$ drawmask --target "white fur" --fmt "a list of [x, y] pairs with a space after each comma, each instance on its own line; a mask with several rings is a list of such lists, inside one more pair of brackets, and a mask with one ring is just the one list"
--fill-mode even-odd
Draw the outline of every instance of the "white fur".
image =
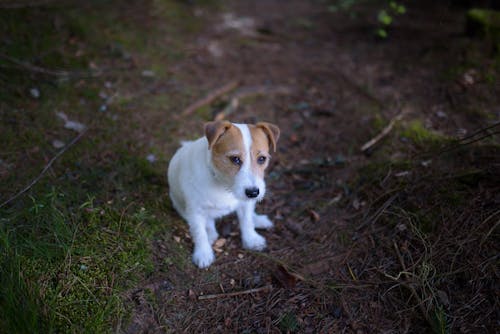
[[[194, 243], [193, 262], [200, 268], [208, 267], [215, 259], [211, 246], [218, 236], [215, 226], [216, 219], [236, 211], [239, 221], [243, 248], [262, 251], [266, 246], [266, 240], [254, 230], [257, 228], [271, 228], [273, 225], [266, 215], [258, 215], [254, 212], [256, 203], [264, 197], [265, 191], [265, 181], [251, 172], [250, 150], [252, 139], [247, 125], [241, 124], [234, 124], [241, 131], [245, 150], [243, 160], [243, 164], [233, 180], [227, 180], [223, 175], [219, 175], [212, 165], [211, 160], [211, 152], [208, 148], [208, 142], [205, 137], [189, 142], [184, 142], [181, 147], [174, 155], [170, 162], [168, 170], [168, 179], [170, 190], [170, 197], [174, 207], [181, 216], [188, 222], [192, 239]], [[259, 190], [259, 196], [250, 200], [245, 194], [245, 189], [256, 186]]]

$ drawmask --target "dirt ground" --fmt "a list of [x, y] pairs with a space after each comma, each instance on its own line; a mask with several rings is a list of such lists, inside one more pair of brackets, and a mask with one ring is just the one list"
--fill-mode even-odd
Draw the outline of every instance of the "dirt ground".
[[[171, 1], [108, 2], [107, 14], [121, 26], [80, 32], [77, 23], [57, 52], [75, 55], [76, 63], [89, 56], [91, 71], [126, 65], [123, 70], [92, 79], [86, 78], [70, 81], [78, 98], [47, 101], [48, 117], [39, 122], [41, 101], [33, 89], [21, 108], [10, 108], [17, 101], [0, 101], [3, 128], [13, 133], [0, 162], [2, 202], [38, 174], [40, 168], [26, 171], [37, 163], [47, 164], [56, 151], [54, 138], [71, 138], [52, 111], [62, 111], [88, 125], [89, 129], [81, 141], [68, 149], [34, 188], [5, 207], [5, 217], [36, 203], [37, 194], [57, 184], [80, 197], [62, 206], [83, 215], [73, 219], [84, 232], [88, 220], [105, 227], [95, 233], [103, 253], [122, 248], [125, 265], [116, 265], [116, 278], [139, 273], [141, 282], [127, 285], [120, 297], [129, 315], [110, 320], [115, 333], [497, 333], [500, 319], [499, 271], [500, 167], [500, 59], [496, 43], [465, 34], [465, 8], [446, 1], [407, 1], [405, 14], [395, 15], [385, 38], [376, 37], [377, 13], [388, 6], [386, 1], [257, 0], [253, 1]], [[192, 245], [187, 226], [170, 205], [165, 170], [180, 141], [203, 136], [203, 123], [221, 115], [223, 109], [225, 118], [234, 122], [268, 121], [277, 124], [282, 132], [267, 175], [267, 194], [256, 210], [271, 217], [276, 227], [263, 232], [269, 247], [261, 253], [242, 250], [236, 217], [225, 217], [216, 224], [221, 237], [216, 244], [216, 262], [204, 271], [190, 263]], [[84, 275], [112, 260], [94, 261], [86, 246], [80, 253], [74, 252], [65, 271], [41, 277], [49, 282], [40, 290], [47, 295], [57, 280], [89, 279], [75, 303], [87, 306], [87, 289], [100, 298], [101, 285], [115, 290], [115, 266], [101, 281]], [[135, 232], [146, 242], [153, 257], [151, 268], [143, 270], [120, 242], [132, 240]], [[232, 82], [231, 90], [186, 115], [182, 110]], [[169, 9], [180, 7], [187, 28], [178, 31], [169, 26]], [[93, 51], [87, 42], [101, 36], [122, 41]], [[364, 152], [361, 146], [389, 128], [385, 136]], [[59, 87], [54, 78], [61, 73], [41, 73], [50, 86]], [[89, 328], [56, 315], [66, 328]], [[155, 219], [162, 222], [159, 228], [154, 222], [144, 238], [140, 231]], [[90, 194], [95, 194], [95, 207], [81, 204]], [[59, 18], [52, 25], [64, 32], [65, 21]], [[49, 68], [50, 63], [42, 56], [31, 59]], [[9, 75], [0, 73], [0, 83], [8, 88]], [[27, 66], [4, 57], [9, 62], [25, 71]], [[124, 35], [131, 29], [142, 33], [129, 44], [135, 34]], [[16, 88], [5, 95], [26, 94]], [[40, 72], [40, 68], [30, 66], [28, 72]], [[112, 236], [112, 246], [106, 245], [107, 235]], [[74, 282], [62, 289], [69, 294]], [[43, 19], [43, 7], [35, 14]], [[42, 315], [51, 314], [44, 305]], [[5, 240], [14, 233], [1, 235]]]
[[[444, 175], [457, 171], [457, 165], [478, 163], [476, 158], [451, 163], [439, 161], [439, 156], [415, 157], [423, 148], [410, 142], [399, 129], [370, 154], [363, 154], [359, 148], [400, 112], [405, 125], [418, 118], [425, 127], [442, 136], [461, 138], [495, 122], [500, 116], [498, 88], [476, 77], [488, 66], [488, 47], [465, 38], [463, 9], [438, 2], [411, 4], [411, 10], [396, 22], [386, 41], [373, 36], [375, 6], [357, 6], [357, 18], [352, 18], [346, 13], [328, 14], [322, 1], [254, 1], [224, 3], [219, 14], [197, 12], [204, 20], [204, 28], [191, 42], [191, 55], [175, 65], [175, 71], [206, 94], [234, 80], [240, 80], [239, 91], [249, 87], [261, 87], [263, 94], [240, 100], [239, 108], [226, 118], [238, 122], [269, 121], [278, 124], [282, 131], [278, 152], [274, 156], [268, 179], [269, 194], [257, 210], [269, 215], [276, 222], [273, 230], [263, 232], [268, 241], [268, 250], [261, 254], [242, 251], [235, 217], [223, 219], [217, 226], [225, 242], [218, 250], [216, 262], [206, 271], [188, 265], [181, 271], [165, 269], [164, 260], [169, 254], [163, 243], [178, 242], [191, 249], [187, 228], [179, 224], [176, 240], [159, 240], [155, 247], [158, 271], [129, 297], [135, 304], [132, 322], [126, 332], [162, 332], [210, 333], [219, 332], [264, 333], [294, 332], [309, 333], [353, 333], [493, 332], [498, 325], [498, 268], [488, 260], [498, 257], [498, 244], [479, 250], [477, 260], [492, 267], [481, 267], [468, 251], [447, 244], [460, 224], [475, 229], [490, 215], [489, 230], [498, 222], [498, 186], [491, 182], [498, 177], [498, 149], [487, 149], [480, 163], [491, 167], [486, 177], [471, 187], [466, 202], [474, 198], [475, 204], [434, 203], [443, 207], [433, 223], [440, 224], [433, 234], [424, 236], [411, 224], [419, 219], [413, 213], [430, 204]], [[201, 136], [201, 123], [223, 108], [215, 104], [201, 116], [181, 118], [171, 137], [181, 139]], [[449, 273], [447, 269], [463, 266], [484, 273], [481, 279]], [[481, 54], [472, 72], [467, 67], [468, 47]], [[454, 265], [451, 259], [435, 259], [441, 255], [470, 258]], [[375, 165], [377, 172], [365, 172], [363, 167]], [[176, 146], [168, 146], [166, 154], [172, 154]], [[153, 300], [146, 298], [146, 290], [154, 295]], [[486, 114], [471, 111], [479, 106]], [[472, 84], [463, 83], [472, 75]]]

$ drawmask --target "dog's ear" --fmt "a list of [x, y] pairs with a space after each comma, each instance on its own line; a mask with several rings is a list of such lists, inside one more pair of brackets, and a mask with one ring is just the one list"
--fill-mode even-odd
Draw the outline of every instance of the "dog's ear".
[[213, 122], [207, 122], [204, 127], [205, 133], [206, 138], [207, 136], [208, 144], [208, 149], [212, 149], [213, 146], [217, 141], [232, 125], [229, 121], [215, 121]]
[[266, 134], [274, 152], [276, 152], [276, 144], [280, 136], [280, 129], [275, 125], [270, 123], [264, 122], [260, 122], [256, 124], [256, 127], [261, 128], [265, 133]]

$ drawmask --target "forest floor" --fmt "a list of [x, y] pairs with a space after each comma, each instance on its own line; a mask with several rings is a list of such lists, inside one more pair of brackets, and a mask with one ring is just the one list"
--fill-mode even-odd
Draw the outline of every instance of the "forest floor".
[[[241, 333], [353, 333], [494, 332], [499, 323], [500, 121], [500, 58], [491, 41], [465, 35], [465, 9], [436, 1], [407, 2], [406, 13], [394, 16], [386, 38], [375, 37], [380, 9], [391, 10], [386, 2], [306, 1], [97, 1], [84, 4], [63, 0], [24, 5], [22, 1], [0, 3], [0, 142], [0, 332]], [[169, 160], [181, 141], [203, 136], [203, 124], [226, 110], [225, 118], [235, 122], [269, 121], [278, 125], [282, 133], [267, 176], [268, 194], [256, 210], [270, 216], [276, 227], [262, 233], [269, 243], [266, 252], [243, 251], [235, 217], [226, 217], [217, 224], [221, 237], [216, 244], [216, 262], [204, 271], [191, 264], [192, 245], [187, 226], [171, 207], [165, 173]], [[187, 113], [185, 108], [229, 84], [232, 88], [209, 103]], [[366, 151], [360, 148], [381, 133], [387, 134]]]

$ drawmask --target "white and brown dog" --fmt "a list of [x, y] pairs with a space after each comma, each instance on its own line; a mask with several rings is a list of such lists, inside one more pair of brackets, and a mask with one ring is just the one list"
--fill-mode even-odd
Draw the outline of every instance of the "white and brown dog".
[[269, 163], [271, 149], [276, 152], [276, 145], [280, 132], [278, 127], [272, 124], [263, 122], [254, 125], [246, 124], [235, 124], [224, 120], [205, 124], [205, 136], [197, 140], [184, 143], [171, 159], [168, 170], [168, 178], [171, 200], [178, 213], [188, 222], [192, 239], [194, 243], [193, 262], [200, 268], [208, 267], [215, 259], [211, 246], [218, 236], [215, 226], [216, 219], [236, 211], [239, 222], [243, 247], [252, 250], [263, 250], [266, 246], [266, 240], [254, 230], [257, 228], [270, 229], [273, 225], [266, 215], [259, 215], [254, 212], [256, 202], [262, 200], [265, 194], [264, 172]]

